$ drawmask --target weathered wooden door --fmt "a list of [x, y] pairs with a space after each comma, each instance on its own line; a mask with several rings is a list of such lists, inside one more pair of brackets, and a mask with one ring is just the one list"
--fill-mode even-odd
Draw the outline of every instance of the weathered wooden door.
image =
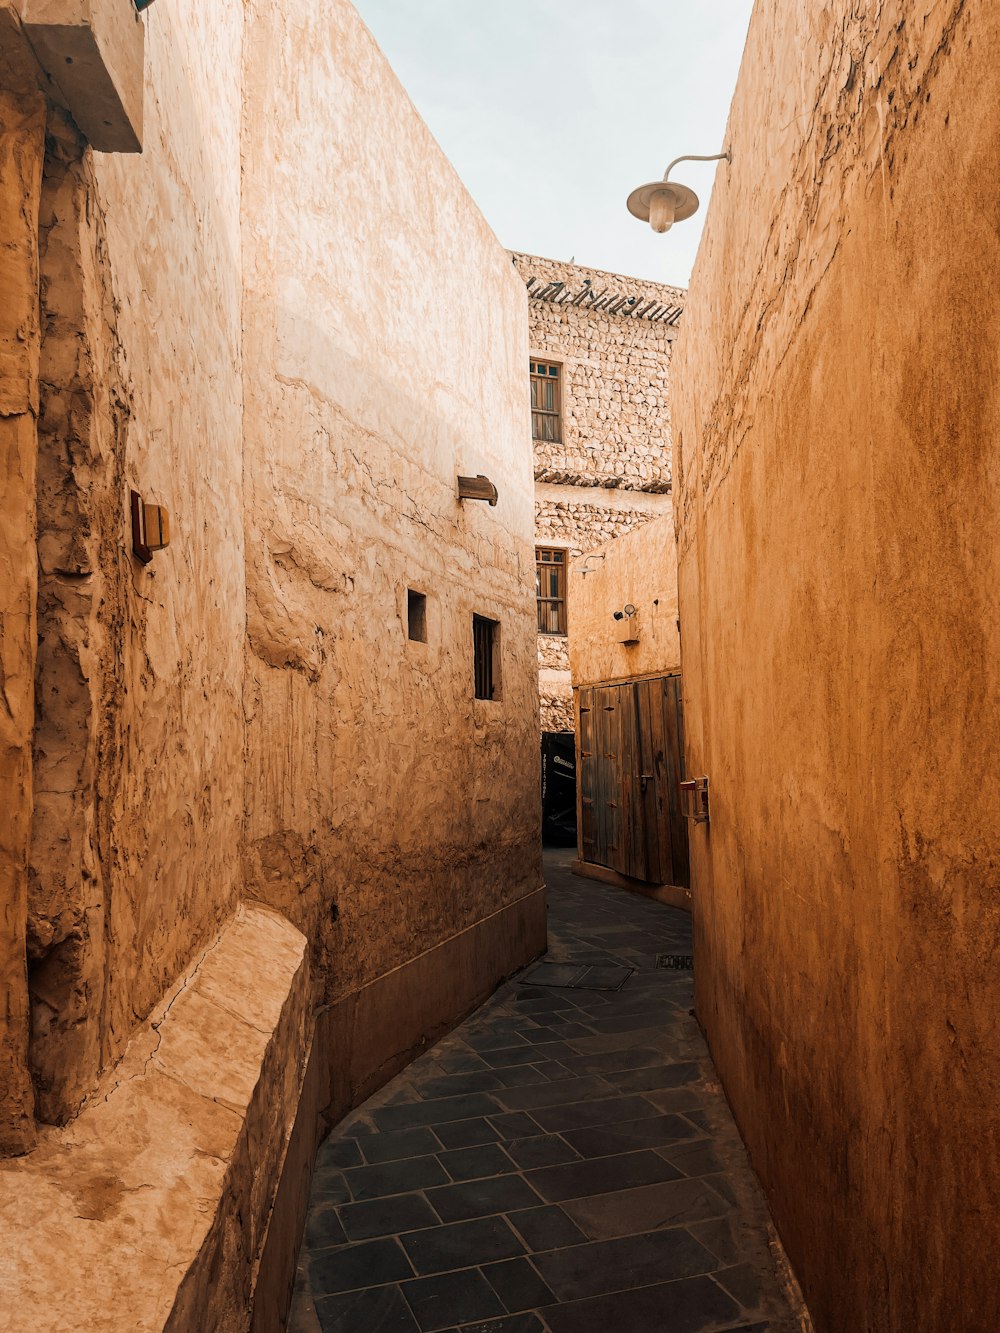
[[687, 827], [680, 810], [679, 784], [683, 777], [683, 728], [680, 676], [670, 676], [616, 685], [588, 686], [577, 691], [577, 715], [580, 844], [582, 859], [644, 882], [690, 886]]

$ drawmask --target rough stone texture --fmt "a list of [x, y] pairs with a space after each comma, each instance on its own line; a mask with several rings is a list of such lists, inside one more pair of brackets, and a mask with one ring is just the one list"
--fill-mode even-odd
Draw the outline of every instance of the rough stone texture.
[[[40, 427], [38, 563], [40, 569], [36, 775], [28, 939], [32, 1001], [32, 1062], [41, 1119], [60, 1124], [75, 1112], [100, 1071], [120, 1055], [138, 1015], [145, 1015], [198, 949], [208, 944], [236, 903], [242, 807], [244, 594], [242, 560], [239, 190], [241, 16], [193, 11], [163, 18], [151, 50], [146, 150], [142, 158], [94, 158], [55, 112], [50, 121], [41, 215], [42, 389]], [[145, 569], [130, 556], [128, 485], [168, 507], [173, 521], [171, 546]]]
[[38, 268], [38, 218], [45, 129], [45, 104], [17, 41], [16, 26], [6, 9], [0, 9], [0, 310], [0, 654], [0, 928], [0, 1154], [27, 1150], [33, 1141], [33, 1097], [27, 1066], [29, 1011], [25, 958], [28, 870], [32, 800], [31, 736], [34, 717], [36, 563], [31, 557], [35, 526], [36, 429], [40, 332], [37, 304]]
[[675, 362], [681, 610], [689, 769], [711, 776], [711, 825], [693, 832], [698, 1014], [818, 1328], [826, 1330], [992, 1330], [1000, 1324], [1000, 1279], [988, 1256], [1000, 1248], [1000, 1036], [997, 999], [1000, 702], [995, 665], [1000, 658], [1000, 493], [997, 305], [1000, 9], [988, 0], [941, 0], [861, 6], [838, 0], [829, 6], [757, 4], [730, 120], [732, 167], [719, 171]]
[[[672, 443], [669, 398], [670, 353], [676, 325], [590, 308], [589, 302], [560, 304], [529, 295], [529, 339], [530, 353], [561, 364], [562, 441], [558, 444], [534, 441], [536, 491], [535, 518], [536, 544], [563, 547], [573, 558], [639, 526], [651, 517], [670, 513]], [[682, 309], [685, 294], [681, 289], [528, 255], [512, 255], [517, 273], [537, 294], [545, 285], [561, 281], [571, 293], [610, 291], [646, 302]], [[538, 634], [540, 718], [542, 731], [572, 731], [574, 727], [568, 644], [575, 632], [569, 607], [567, 637]]]
[[[681, 653], [678, 617], [676, 546], [673, 520], [666, 516], [598, 549], [590, 560], [576, 562], [569, 571], [569, 603], [574, 631], [570, 641], [570, 664], [573, 687], [649, 676], [676, 674], [680, 669]], [[623, 644], [618, 637], [622, 622], [614, 620], [614, 611], [621, 611], [627, 603], [637, 608], [631, 624], [638, 632], [638, 643]]]
[[[253, 4], [248, 28], [244, 206], [248, 631], [247, 881], [251, 892], [285, 911], [312, 939], [324, 999], [337, 999], [539, 886], [531, 469], [527, 438], [525, 295], [516, 275], [353, 9], [345, 2], [319, 8], [304, 1], [290, 6]], [[474, 700], [472, 613], [500, 621], [502, 666], [499, 700]], [[500, 492], [497, 508], [455, 498], [457, 474], [488, 474]], [[427, 596], [427, 643], [407, 639], [407, 588]], [[299, 98], [311, 112], [290, 122], [285, 108]]]
[[[535, 479], [557, 483], [665, 492], [671, 485], [671, 433], [669, 398], [670, 345], [677, 327], [661, 322], [529, 297], [529, 341], [531, 354], [557, 361], [561, 367], [563, 439], [558, 443], [535, 442]], [[526, 283], [534, 276], [545, 282], [562, 281], [574, 292], [589, 278], [596, 289], [610, 288], [626, 296], [636, 295], [681, 308], [685, 295], [681, 289], [523, 254], [513, 254], [515, 268]]]
[[0, 1224], [7, 1240], [0, 1255], [0, 1330], [7, 1333], [126, 1329], [144, 1331], [211, 1329], [225, 1333], [246, 1328], [254, 1262], [298, 1097], [309, 1027], [309, 989], [305, 939], [283, 919], [263, 908], [242, 909], [134, 1035], [123, 1059], [70, 1128], [44, 1130], [33, 1154], [0, 1164]]

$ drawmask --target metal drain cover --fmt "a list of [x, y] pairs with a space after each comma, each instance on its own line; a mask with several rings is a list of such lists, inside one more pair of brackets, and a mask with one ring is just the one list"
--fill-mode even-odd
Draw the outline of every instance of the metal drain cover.
[[684, 971], [693, 970], [693, 956], [678, 954], [657, 954], [655, 968]]
[[635, 969], [621, 965], [590, 965], [571, 963], [542, 963], [535, 967], [532, 972], [520, 978], [521, 984], [552, 987], [610, 991], [618, 991]]

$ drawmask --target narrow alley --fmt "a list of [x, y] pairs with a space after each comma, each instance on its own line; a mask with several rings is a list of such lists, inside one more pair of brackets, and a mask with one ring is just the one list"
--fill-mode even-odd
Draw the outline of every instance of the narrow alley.
[[679, 910], [571, 875], [568, 853], [550, 849], [544, 856], [549, 907], [549, 953], [500, 987], [490, 1000], [335, 1128], [318, 1157], [290, 1327], [296, 1333], [377, 1333], [463, 1329], [480, 1333], [608, 1333], [699, 1333], [703, 1330], [797, 1330], [800, 1326], [776, 1270], [769, 1218], [692, 1012], [691, 917]]

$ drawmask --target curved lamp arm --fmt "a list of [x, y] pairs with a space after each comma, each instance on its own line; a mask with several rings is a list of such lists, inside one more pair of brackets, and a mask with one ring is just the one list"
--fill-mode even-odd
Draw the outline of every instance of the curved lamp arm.
[[731, 154], [728, 148], [725, 152], [714, 155], [684, 155], [674, 159], [668, 166], [663, 177], [664, 181], [668, 180], [671, 170], [679, 163], [685, 161], [710, 161], [725, 160], [731, 163]]

